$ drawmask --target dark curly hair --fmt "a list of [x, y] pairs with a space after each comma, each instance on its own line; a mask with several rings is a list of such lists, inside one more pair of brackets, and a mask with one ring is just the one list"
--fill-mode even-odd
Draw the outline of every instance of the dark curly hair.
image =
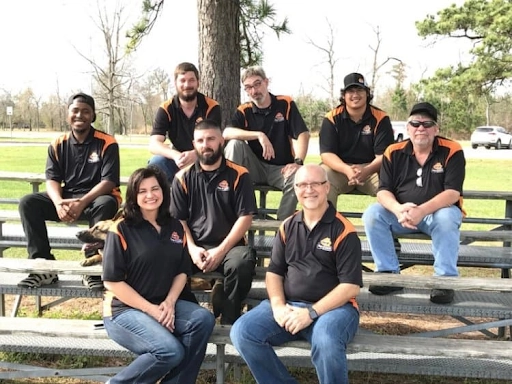
[[157, 167], [151, 165], [144, 168], [140, 168], [134, 171], [129, 178], [127, 186], [125, 202], [123, 210], [125, 219], [128, 224], [136, 224], [142, 221], [143, 219], [140, 207], [137, 202], [137, 194], [142, 180], [155, 177], [162, 190], [163, 196], [163, 201], [158, 211], [157, 222], [160, 225], [167, 224], [171, 217], [169, 212], [170, 200], [170, 187], [166, 177]]

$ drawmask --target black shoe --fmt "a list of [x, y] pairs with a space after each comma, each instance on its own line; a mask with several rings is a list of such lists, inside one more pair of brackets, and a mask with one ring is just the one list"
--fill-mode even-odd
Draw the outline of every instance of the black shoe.
[[216, 319], [221, 314], [224, 306], [225, 297], [223, 280], [218, 279], [213, 286], [211, 293], [211, 301], [213, 309], [213, 313]]
[[[370, 285], [368, 289], [372, 294], [379, 295], [387, 295], [391, 293], [403, 290], [403, 287], [389, 286], [384, 286]], [[378, 272], [374, 272], [377, 273], [394, 273], [390, 271], [380, 271]]]
[[397, 255], [401, 252], [401, 245], [398, 239], [397, 238], [393, 238], [395, 251]]
[[431, 292], [430, 297], [430, 301], [437, 304], [447, 304], [452, 302], [454, 298], [454, 290], [450, 289], [432, 289]]
[[373, 294], [378, 295], [387, 295], [394, 292], [400, 291], [404, 289], [403, 287], [387, 286], [374, 286], [370, 285], [368, 290]]

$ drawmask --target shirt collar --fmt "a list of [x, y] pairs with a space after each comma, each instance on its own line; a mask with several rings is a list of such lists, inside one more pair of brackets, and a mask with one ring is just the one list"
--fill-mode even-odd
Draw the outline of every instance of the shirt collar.
[[[336, 211], [332, 203], [329, 200], [328, 205], [328, 207], [324, 214], [320, 220], [320, 222], [328, 224], [332, 223], [336, 216]], [[303, 219], [304, 211], [302, 210], [292, 217], [292, 220], [298, 223], [303, 223]]]

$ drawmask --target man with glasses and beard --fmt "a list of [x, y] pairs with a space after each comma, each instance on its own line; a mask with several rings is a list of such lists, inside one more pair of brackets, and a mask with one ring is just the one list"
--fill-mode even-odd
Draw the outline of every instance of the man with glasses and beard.
[[[428, 102], [415, 104], [411, 111], [407, 126], [410, 139], [388, 147], [384, 153], [377, 196], [378, 203], [372, 205], [363, 213], [363, 221], [370, 248], [376, 267], [376, 273], [399, 273], [400, 268], [393, 242], [393, 234], [403, 234], [421, 232], [431, 236], [434, 261], [434, 272], [436, 276], [458, 276], [457, 264], [460, 235], [460, 227], [464, 213], [462, 206], [462, 196], [465, 173], [465, 158], [461, 146], [456, 142], [439, 136], [438, 114], [436, 108]], [[433, 303], [446, 304], [453, 301], [455, 291], [448, 289], [432, 289], [430, 299]], [[369, 291], [377, 295], [385, 295], [404, 288], [400, 287], [370, 286]]]
[[[199, 71], [192, 63], [184, 62], [178, 65], [174, 72], [175, 87], [177, 94], [160, 106], [156, 114], [149, 142], [149, 150], [154, 156], [149, 160], [149, 164], [155, 165], [165, 173], [170, 182], [179, 170], [193, 163], [196, 159], [196, 153], [192, 145], [194, 128], [199, 121], [207, 118], [213, 120], [220, 125], [221, 121], [221, 112], [219, 104], [214, 100], [198, 92], [199, 85]], [[172, 145], [165, 144], [167, 135]]]
[[284, 192], [277, 211], [277, 220], [283, 220], [295, 212], [297, 203], [297, 198], [294, 193], [293, 182], [295, 173], [304, 162], [307, 152], [310, 137], [308, 129], [294, 101], [288, 96], [275, 96], [268, 91], [269, 81], [262, 67], [257, 66], [246, 69], [242, 75], [242, 84], [251, 101], [240, 105], [235, 113], [230, 126], [226, 127], [223, 132], [224, 138], [228, 141], [225, 151], [226, 158], [244, 166], [249, 170], [252, 179], [255, 183], [272, 186]]
[[252, 218], [257, 209], [253, 186], [247, 169], [226, 159], [223, 154], [224, 141], [220, 127], [215, 121], [207, 119], [197, 123], [194, 132], [194, 145], [197, 159], [195, 163], [177, 173], [171, 188], [171, 215], [182, 222], [187, 236], [188, 249], [196, 272], [201, 271], [205, 273], [216, 271], [224, 275], [224, 280], [217, 280], [212, 290], [212, 304], [215, 317], [221, 316], [221, 324], [232, 324], [241, 314], [241, 306], [251, 287], [255, 265], [255, 251], [245, 243], [245, 235], [252, 223]]

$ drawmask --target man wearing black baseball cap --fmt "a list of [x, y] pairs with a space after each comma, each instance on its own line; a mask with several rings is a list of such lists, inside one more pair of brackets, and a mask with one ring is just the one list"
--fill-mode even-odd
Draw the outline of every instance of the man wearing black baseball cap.
[[[91, 227], [100, 220], [111, 219], [116, 213], [121, 202], [120, 186], [120, 170], [119, 147], [114, 137], [97, 130], [91, 124], [96, 118], [94, 98], [81, 92], [73, 95], [68, 99], [68, 113], [67, 118], [71, 131], [64, 134], [54, 140], [49, 146], [46, 167], [46, 191], [27, 195], [22, 198], [19, 205], [19, 210], [23, 227], [27, 240], [28, 258], [56, 259], [51, 251], [46, 228], [46, 220], [70, 223], [86, 219]], [[19, 287], [35, 288], [56, 282], [59, 277], [55, 274], [31, 274], [20, 282]], [[91, 289], [104, 289], [99, 277], [88, 277], [83, 281]]]
[[[412, 107], [407, 125], [410, 140], [391, 145], [385, 150], [380, 175], [380, 182], [377, 198], [378, 202], [370, 206], [363, 214], [363, 221], [370, 248], [376, 267], [376, 273], [399, 273], [400, 269], [399, 262], [394, 248], [393, 235], [423, 232], [431, 237], [434, 260], [434, 272], [436, 276], [458, 276], [457, 264], [460, 234], [460, 227], [464, 213], [462, 206], [462, 194], [465, 175], [465, 158], [461, 146], [456, 142], [439, 136], [438, 115], [437, 109], [429, 102], [421, 102]], [[430, 294], [430, 300], [435, 303], [446, 304], [453, 301], [455, 291], [448, 289], [433, 289]], [[384, 295], [403, 289], [399, 287], [370, 286], [368, 291], [378, 295]]]
[[394, 142], [394, 137], [390, 119], [384, 111], [370, 104], [372, 95], [363, 75], [359, 73], [350, 73], [344, 79], [344, 86], [341, 90], [341, 104], [329, 112], [323, 120], [319, 136], [322, 167], [326, 170], [331, 186], [328, 198], [336, 208], [338, 195], [348, 193], [356, 189], [365, 194], [375, 196], [378, 186], [378, 173], [382, 160], [382, 155], [387, 146]]

